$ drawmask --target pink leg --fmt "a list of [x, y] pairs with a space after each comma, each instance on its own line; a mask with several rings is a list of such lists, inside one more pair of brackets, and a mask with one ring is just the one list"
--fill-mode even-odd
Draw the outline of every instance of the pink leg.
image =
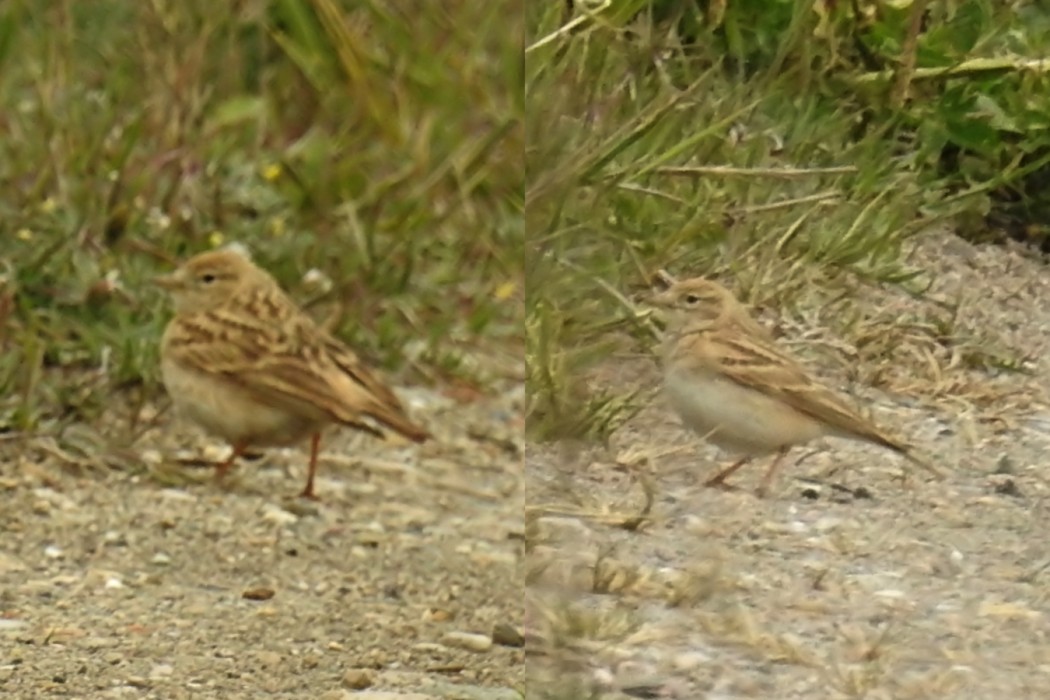
[[704, 486], [709, 487], [726, 487], [725, 479], [737, 471], [749, 461], [750, 457], [745, 457], [734, 463], [721, 471], [711, 478], [704, 482]]
[[224, 479], [235, 461], [245, 452], [248, 446], [241, 444], [234, 444], [232, 454], [224, 461], [215, 465], [216, 470], [215, 477], [218, 482]]
[[787, 448], [781, 448], [777, 453], [769, 467], [759, 486], [756, 490], [756, 495], [763, 498], [767, 495], [772, 484], [779, 465], [787, 452]]
[[304, 489], [300, 495], [302, 497], [314, 500], [319, 500], [314, 492], [314, 482], [316, 471], [321, 433], [314, 433], [311, 438], [311, 451], [308, 472], [308, 478]]

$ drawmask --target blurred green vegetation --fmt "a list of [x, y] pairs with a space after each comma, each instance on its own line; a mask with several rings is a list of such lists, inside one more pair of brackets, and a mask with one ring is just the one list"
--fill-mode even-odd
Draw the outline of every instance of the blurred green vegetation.
[[[639, 406], [635, 398], [586, 384], [587, 372], [610, 355], [609, 330], [619, 324], [646, 345], [648, 332], [623, 296], [646, 286], [657, 269], [723, 278], [748, 302], [779, 309], [815, 289], [827, 289], [826, 297], [854, 295], [862, 284], [897, 284], [921, 295], [930, 275], [905, 257], [907, 240], [934, 224], [949, 224], [971, 240], [1001, 240], [1006, 234], [1045, 244], [1050, 202], [1050, 81], [1042, 58], [1050, 47], [1050, 14], [1040, 2], [934, 1], [710, 0], [573, 0], [528, 5], [526, 25], [526, 164], [528, 428], [535, 438], [605, 437]], [[948, 333], [930, 343], [953, 343], [950, 320], [934, 319], [924, 325]], [[890, 329], [886, 347], [904, 346]], [[856, 322], [857, 314], [845, 312], [842, 323]]]
[[[523, 180], [522, 11], [512, 2], [479, 3], [455, 0], [386, 3], [375, 0], [245, 0], [240, 2], [12, 0], [0, 5], [0, 309], [3, 330], [0, 381], [4, 398], [0, 425], [12, 430], [96, 419], [105, 408], [158, 396], [156, 344], [168, 315], [163, 296], [149, 280], [185, 256], [238, 240], [320, 319], [334, 323], [335, 331], [372, 359], [416, 382], [483, 387], [490, 378], [476, 359], [491, 352], [521, 355], [524, 227]], [[333, 283], [312, 286], [302, 278], [313, 268]]]

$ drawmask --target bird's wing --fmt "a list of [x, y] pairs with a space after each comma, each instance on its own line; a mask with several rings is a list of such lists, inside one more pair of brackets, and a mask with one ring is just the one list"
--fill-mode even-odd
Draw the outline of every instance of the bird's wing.
[[352, 384], [365, 392], [369, 396], [368, 409], [363, 411], [375, 420], [398, 432], [405, 437], [419, 443], [430, 437], [427, 431], [414, 423], [408, 418], [400, 401], [389, 387], [363, 363], [353, 351], [343, 343], [330, 335], [324, 334], [321, 340], [325, 354], [343, 376], [348, 377]]
[[901, 453], [907, 453], [909, 448], [883, 432], [860, 414], [837, 394], [811, 376], [803, 366], [770, 343], [746, 334], [713, 331], [694, 341], [696, 353], [708, 368], [738, 384], [784, 402], [796, 410], [826, 425], [832, 432], [878, 444]]
[[[428, 434], [409, 420], [393, 393], [367, 370], [350, 350], [325, 334], [287, 300], [270, 298], [238, 307], [227, 307], [174, 320], [165, 339], [167, 350], [174, 361], [202, 372], [219, 375], [254, 393], [263, 401], [307, 415], [315, 414], [378, 435], [383, 432], [361, 419], [365, 416], [416, 441], [422, 441]], [[263, 303], [267, 309], [256, 308]]]

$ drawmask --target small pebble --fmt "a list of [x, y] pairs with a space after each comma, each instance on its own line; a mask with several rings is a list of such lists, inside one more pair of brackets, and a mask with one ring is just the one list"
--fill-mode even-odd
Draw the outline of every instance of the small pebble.
[[830, 516], [824, 516], [817, 520], [814, 525], [814, 529], [818, 532], [828, 532], [837, 529], [844, 524], [845, 521], [841, 518]]
[[523, 632], [513, 625], [506, 623], [498, 623], [494, 625], [492, 636], [492, 641], [496, 644], [509, 647], [523, 647], [525, 643]]
[[452, 620], [455, 614], [448, 610], [440, 608], [428, 608], [423, 615], [423, 620], [430, 622], [446, 622]]
[[413, 645], [411, 648], [414, 652], [432, 654], [439, 654], [444, 652], [448, 649], [445, 645], [429, 642], [422, 642]]
[[903, 590], [895, 589], [883, 589], [875, 592], [874, 595], [882, 598], [893, 599], [904, 599], [906, 595]]
[[185, 502], [194, 502], [198, 500], [197, 496], [182, 489], [166, 488], [159, 491], [159, 495], [166, 499], [175, 500]]
[[319, 517], [321, 512], [318, 506], [315, 502], [302, 499], [288, 500], [283, 501], [282, 509], [289, 513], [299, 517]]
[[140, 459], [146, 464], [153, 465], [157, 465], [163, 463], [163, 456], [160, 451], [153, 449], [145, 449], [139, 455]]
[[479, 634], [453, 631], [445, 634], [440, 638], [440, 642], [445, 645], [477, 652], [485, 652], [491, 649], [493, 642], [491, 636]]
[[256, 658], [261, 666], [275, 667], [279, 665], [283, 657], [278, 652], [270, 651], [261, 651], [256, 654]]
[[268, 504], [264, 506], [262, 518], [266, 521], [281, 526], [294, 524], [300, 519], [298, 515], [274, 504]]
[[344, 672], [341, 682], [343, 686], [350, 689], [359, 690], [371, 687], [375, 681], [375, 674], [373, 670], [362, 668], [351, 668]]
[[711, 658], [709, 655], [698, 651], [682, 652], [675, 656], [672, 663], [675, 669], [680, 672], [691, 672], [710, 662]]
[[231, 452], [230, 448], [224, 445], [216, 444], [208, 444], [202, 450], [202, 458], [206, 461], [216, 463], [224, 462], [229, 456]]
[[247, 589], [242, 592], [242, 598], [249, 600], [263, 601], [273, 598], [275, 594], [275, 590], [267, 587], [256, 587]]

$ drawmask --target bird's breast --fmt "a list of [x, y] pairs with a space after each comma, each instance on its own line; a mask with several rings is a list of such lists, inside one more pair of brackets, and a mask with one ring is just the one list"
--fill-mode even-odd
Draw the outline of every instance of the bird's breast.
[[227, 378], [185, 367], [167, 358], [162, 358], [161, 365], [163, 382], [180, 416], [198, 425], [206, 431], [231, 443], [260, 446], [288, 445], [300, 441], [324, 425], [314, 416], [307, 416], [263, 401], [253, 393]]
[[803, 443], [821, 436], [824, 432], [822, 424], [775, 398], [737, 383], [713, 371], [691, 369], [687, 371], [670, 369], [665, 378], [665, 392], [671, 405], [681, 418], [684, 424], [714, 444], [730, 452], [746, 455], [763, 455], [791, 445]]

